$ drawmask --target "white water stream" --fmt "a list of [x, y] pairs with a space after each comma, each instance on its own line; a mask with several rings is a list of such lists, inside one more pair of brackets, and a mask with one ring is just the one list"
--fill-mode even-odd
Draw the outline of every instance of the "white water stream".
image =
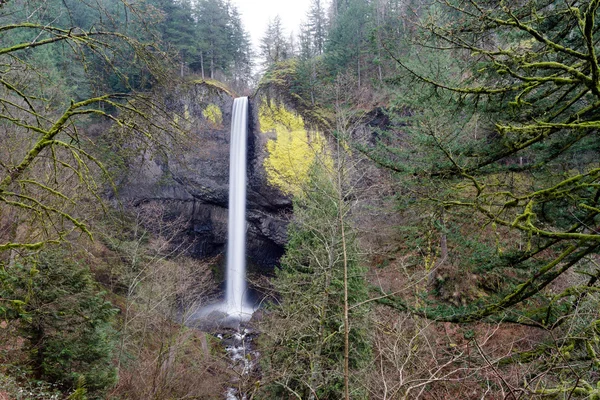
[[246, 270], [246, 195], [248, 108], [248, 97], [234, 98], [232, 112], [230, 146], [229, 187], [228, 234], [226, 261], [226, 277], [225, 297], [223, 301], [205, 306], [197, 310], [190, 319], [198, 326], [216, 326], [233, 328], [241, 323], [246, 322], [252, 317], [254, 309], [247, 299]]
[[[226, 277], [225, 297], [223, 301], [205, 306], [196, 310], [190, 319], [193, 325], [212, 332], [220, 332], [216, 336], [225, 342], [225, 350], [230, 360], [230, 366], [238, 372], [241, 377], [247, 376], [255, 366], [258, 352], [252, 349], [252, 333], [245, 325], [252, 316], [254, 309], [247, 299], [246, 266], [246, 198], [248, 103], [247, 96], [234, 99], [232, 112], [230, 146], [228, 236], [226, 260]], [[228, 388], [225, 394], [227, 400], [246, 400], [245, 395], [239, 393], [237, 388], [233, 387]]]
[[[228, 240], [225, 299], [224, 305], [227, 315], [241, 321], [247, 321], [252, 316], [253, 310], [248, 304], [246, 298], [246, 259], [245, 255], [246, 241], [246, 189], [247, 153], [248, 100], [246, 96], [234, 99], [232, 114], [230, 148]], [[248, 357], [248, 353], [246, 336], [248, 332], [245, 328], [241, 328], [233, 335], [231, 343], [225, 349], [231, 361], [231, 365], [243, 376], [248, 374], [253, 365]], [[226, 393], [226, 400], [245, 400], [247, 396], [240, 395], [235, 387], [230, 387]]]
[[239, 316], [242, 320], [250, 318], [253, 308], [247, 305], [246, 296], [246, 259], [245, 255], [246, 239], [246, 186], [247, 152], [248, 97], [235, 98], [233, 105], [231, 126], [229, 184], [229, 205], [228, 238], [225, 301], [226, 313], [231, 316]]

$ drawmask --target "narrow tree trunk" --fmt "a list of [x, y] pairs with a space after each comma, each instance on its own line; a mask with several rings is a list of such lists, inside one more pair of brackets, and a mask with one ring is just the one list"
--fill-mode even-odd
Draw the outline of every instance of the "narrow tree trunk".
[[349, 391], [349, 315], [348, 292], [348, 270], [347, 257], [345, 233], [342, 211], [340, 209], [340, 217], [342, 240], [344, 264], [344, 337], [344, 396], [345, 400], [350, 400]]
[[360, 57], [360, 51], [357, 60], [357, 71], [358, 82], [357, 84], [359, 90], [361, 87], [361, 74]]
[[314, 93], [314, 86], [317, 81], [316, 67], [316, 63], [313, 61], [311, 61], [312, 67], [312, 73], [311, 90], [310, 89], [311, 96], [311, 101], [313, 105], [315, 104]]
[[337, 148], [338, 146], [338, 160], [337, 173], [338, 183], [337, 187], [338, 203], [338, 211], [342, 243], [343, 261], [343, 279], [344, 301], [343, 307], [344, 311], [344, 387], [344, 400], [350, 400], [349, 391], [349, 312], [348, 289], [348, 264], [344, 220], [344, 212], [342, 190], [342, 180], [343, 166], [340, 162], [340, 144], [338, 139]]
[[378, 50], [378, 74], [379, 80], [382, 85], [383, 82], [383, 78], [382, 63], [381, 44], [381, 40], [379, 37]]
[[437, 276], [437, 270], [441, 267], [448, 257], [447, 236], [445, 228], [445, 219], [444, 210], [442, 210], [439, 221], [442, 229], [440, 236], [440, 259], [435, 264], [429, 273], [428, 278], [428, 284], [433, 285]]
[[201, 74], [203, 79], [205, 79], [204, 65], [203, 54], [204, 53], [200, 52], [201, 69]]

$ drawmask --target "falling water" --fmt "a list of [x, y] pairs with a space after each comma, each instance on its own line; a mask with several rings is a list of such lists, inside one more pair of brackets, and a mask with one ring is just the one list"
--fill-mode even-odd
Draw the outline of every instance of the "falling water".
[[189, 323], [204, 329], [211, 329], [217, 327], [239, 328], [241, 323], [247, 322], [252, 316], [254, 309], [246, 299], [246, 265], [245, 261], [246, 231], [246, 183], [247, 147], [248, 97], [241, 97], [234, 100], [232, 112], [230, 150], [229, 202], [228, 231], [225, 301], [201, 306], [188, 319]]
[[231, 127], [230, 153], [229, 204], [228, 237], [225, 304], [227, 314], [243, 317], [251, 315], [252, 309], [246, 305], [246, 271], [245, 256], [246, 222], [245, 216], [246, 208], [246, 189], [247, 141], [248, 97], [235, 98], [233, 105]]
[[[242, 375], [247, 375], [256, 364], [257, 352], [252, 349], [252, 332], [244, 325], [252, 316], [254, 309], [248, 302], [246, 298], [246, 265], [245, 261], [246, 231], [246, 184], [248, 105], [248, 97], [241, 97], [234, 100], [232, 112], [230, 150], [228, 235], [225, 300], [221, 302], [202, 307], [195, 312], [190, 320], [196, 326], [215, 331], [222, 331], [216, 336], [226, 342], [225, 350], [230, 358], [231, 367]], [[232, 387], [227, 390], [226, 399], [245, 399], [244, 394], [240, 394]], [[223, 335], [230, 335], [226, 341]], [[231, 336], [231, 328], [236, 330]]]

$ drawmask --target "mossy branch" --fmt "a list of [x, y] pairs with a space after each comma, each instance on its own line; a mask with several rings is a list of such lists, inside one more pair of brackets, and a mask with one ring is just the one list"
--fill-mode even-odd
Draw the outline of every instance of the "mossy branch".
[[[382, 296], [378, 298], [377, 302], [397, 309], [440, 322], [468, 323], [482, 320], [492, 316], [500, 317], [514, 306], [526, 300], [539, 292], [558, 277], [585, 257], [598, 249], [600, 245], [594, 245], [580, 249], [581, 243], [571, 245], [557, 257], [536, 272], [533, 276], [496, 302], [480, 306], [479, 310], [471, 312], [456, 312], [449, 315], [447, 308], [425, 308], [413, 307], [403, 300], [392, 294], [388, 294], [382, 291]], [[552, 270], [564, 261], [564, 264], [554, 271]]]
[[37, 41], [21, 43], [8, 47], [0, 48], [0, 55], [8, 54], [16, 51], [38, 47], [61, 41], [70, 40], [86, 43], [90, 46], [94, 44], [94, 37], [108, 36], [128, 40], [130, 38], [116, 32], [98, 31], [83, 31], [74, 33], [72, 29], [63, 29], [55, 27], [29, 23], [17, 24], [0, 26], [0, 32], [17, 29], [34, 29], [49, 33], [55, 36]]

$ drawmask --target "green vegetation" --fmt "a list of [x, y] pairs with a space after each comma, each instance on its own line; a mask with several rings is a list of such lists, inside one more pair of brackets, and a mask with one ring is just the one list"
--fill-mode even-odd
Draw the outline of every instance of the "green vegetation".
[[59, 388], [68, 391], [79, 387], [91, 398], [103, 398], [102, 394], [116, 382], [116, 369], [112, 362], [115, 334], [112, 323], [117, 310], [112, 305], [98, 289], [89, 270], [69, 258], [65, 249], [43, 252], [1, 272], [0, 278], [1, 286], [0, 296], [4, 299], [10, 299], [8, 306], [0, 308], [3, 319], [8, 319], [17, 324], [20, 333], [27, 341], [24, 350], [29, 358], [27, 364], [35, 378], [57, 384]]
[[[146, 169], [166, 188], [179, 178], [167, 168], [175, 162], [200, 174], [197, 191], [217, 193], [205, 184], [221, 173], [206, 162], [196, 163], [187, 156], [191, 127], [200, 119], [199, 129], [226, 130], [223, 96], [249, 92], [252, 84], [252, 52], [237, 9], [226, 0], [170, 0], [81, 2], [74, 0], [0, 0], [0, 263], [0, 398], [113, 399], [221, 398], [234, 381], [251, 398], [339, 399], [442, 398], [600, 398], [600, 149], [600, 70], [598, 40], [600, 1], [360, 0], [313, 0], [297, 38], [289, 38], [279, 16], [269, 22], [259, 48], [264, 72], [250, 108], [259, 127], [253, 145], [252, 185], [264, 181], [294, 201], [285, 254], [271, 276], [251, 277], [268, 294], [258, 327], [259, 376], [232, 377], [217, 339], [184, 325], [193, 308], [216, 293], [213, 271], [218, 261], [193, 259], [184, 230], [209, 229], [179, 218], [150, 193], [133, 206], [119, 203], [118, 190], [128, 188], [131, 169]], [[175, 96], [197, 84], [221, 97], [173, 105]], [[259, 199], [287, 216], [285, 200]], [[251, 217], [265, 230], [271, 222], [257, 208]], [[215, 159], [223, 150], [203, 143], [202, 151]], [[198, 199], [188, 201], [195, 214]]]
[[[367, 307], [363, 305], [349, 309], [350, 305], [358, 305], [367, 299], [367, 287], [354, 233], [346, 220], [349, 209], [343, 200], [345, 188], [339, 185], [338, 179], [344, 179], [343, 163], [340, 159], [335, 165], [325, 165], [318, 159], [312, 162], [306, 180], [300, 185], [301, 191], [296, 193], [294, 207], [294, 221], [289, 230], [289, 240], [285, 255], [272, 283], [278, 296], [277, 303], [270, 308], [267, 320], [262, 326], [263, 335], [261, 364], [265, 372], [263, 379], [263, 398], [282, 398], [292, 394], [297, 398], [342, 398], [346, 378], [349, 384], [348, 391], [352, 399], [368, 398], [361, 384], [365, 376], [362, 369], [367, 365], [371, 351], [368, 336]], [[344, 354], [348, 355], [347, 364], [344, 364]]]
[[[202, 379], [202, 384], [194, 383], [180, 371], [200, 358], [217, 371], [222, 367], [209, 353], [208, 344], [180, 327], [176, 314], [177, 300], [186, 299], [191, 290], [181, 293], [176, 291], [187, 286], [169, 279], [151, 280], [166, 267], [190, 268], [190, 262], [171, 242], [177, 230], [148, 232], [117, 202], [111, 204], [123, 172], [142, 154], [161, 157], [166, 149], [178, 146], [187, 137], [157, 93], [174, 89], [180, 70], [172, 70], [169, 43], [158, 40], [163, 15], [147, 3], [133, 5], [115, 0], [93, 5], [76, 1], [14, 1], [0, 3], [0, 30], [3, 40], [0, 49], [0, 258], [0, 398], [89, 399], [119, 396], [143, 399], [206, 393], [204, 383], [214, 388], [223, 385], [218, 379]], [[105, 244], [128, 240], [135, 241], [135, 262], [128, 263], [130, 252], [116, 245], [106, 249]], [[194, 264], [196, 284], [205, 270], [204, 265]], [[153, 213], [153, 226], [168, 218], [165, 213]], [[129, 334], [143, 320], [134, 341]], [[165, 256], [182, 258], [175, 266]], [[139, 241], [135, 233], [145, 230], [144, 240]], [[166, 244], [157, 251], [153, 246], [161, 242]], [[189, 271], [178, 275], [189, 278]]]
[[161, 40], [177, 53], [178, 69], [181, 76], [192, 74], [199, 75], [203, 78], [218, 79], [229, 82], [233, 88], [240, 91], [246, 89], [252, 73], [253, 57], [248, 33], [243, 28], [239, 13], [234, 5], [229, 2], [221, 0], [201, 0], [192, 2], [186, 1], [154, 0], [149, 3], [165, 16], [156, 25], [157, 34]]
[[203, 112], [203, 116], [217, 127], [222, 126], [223, 120], [222, 113], [220, 109], [217, 105], [213, 104], [209, 104], [205, 109]]
[[296, 194], [300, 193], [303, 184], [308, 180], [309, 170], [315, 161], [326, 164], [331, 164], [330, 156], [326, 154], [325, 141], [320, 133], [306, 130], [302, 117], [286, 109], [285, 105], [270, 101], [264, 100], [259, 109], [259, 121], [262, 133], [276, 132], [276, 138], [267, 142], [266, 148], [268, 155], [264, 162], [268, 180], [272, 184], [280, 188], [283, 192]]
[[[597, 342], [599, 214], [597, 127], [598, 111], [597, 21], [598, 1], [555, 2], [550, 0], [522, 3], [470, 1], [398, 2], [334, 1], [328, 14], [329, 26], [323, 52], [316, 50], [315, 33], [306, 28], [301, 35], [297, 60], [275, 63], [265, 74], [264, 86], [284, 91], [307, 119], [313, 109], [325, 109], [332, 127], [346, 108], [355, 122], [346, 143], [392, 176], [364, 179], [376, 188], [389, 188], [382, 197], [372, 190], [366, 207], [357, 203], [352, 220], [365, 233], [361, 243], [380, 242], [374, 263], [383, 265], [381, 274], [394, 274], [402, 285], [375, 279], [371, 300], [401, 315], [411, 315], [417, 326], [427, 323], [465, 324], [465, 347], [474, 349], [480, 358], [465, 360], [474, 378], [459, 378], [457, 386], [473, 389], [478, 379], [516, 398], [523, 396], [596, 397]], [[409, 396], [417, 390], [460, 390], [437, 382], [437, 373], [454, 379], [462, 354], [446, 358], [436, 353], [434, 363], [413, 364], [414, 354], [398, 352], [413, 369], [408, 370], [396, 360], [381, 356], [379, 383], [398, 373], [399, 381], [418, 370], [426, 388], [410, 380], [396, 385], [394, 391]], [[498, 323], [498, 337], [505, 331], [526, 329], [537, 338], [528, 347], [504, 348], [508, 355], [497, 358], [479, 345], [493, 339], [480, 331], [485, 324]], [[380, 219], [376, 207], [398, 222], [394, 236], [377, 236], [376, 230], [394, 226]], [[434, 333], [416, 330], [412, 342], [429, 341]], [[492, 368], [495, 378], [483, 378], [483, 370]], [[329, 128], [324, 133], [337, 138], [338, 132]], [[374, 337], [376, 343], [388, 343], [382, 337]], [[533, 377], [518, 371], [537, 371]], [[395, 211], [385, 208], [393, 201]]]

